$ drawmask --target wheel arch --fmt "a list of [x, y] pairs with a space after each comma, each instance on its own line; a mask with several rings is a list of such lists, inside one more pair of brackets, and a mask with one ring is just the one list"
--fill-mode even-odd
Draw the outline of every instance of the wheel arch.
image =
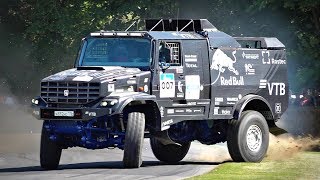
[[267, 120], [268, 124], [271, 123], [272, 125], [271, 121], [272, 121], [274, 125], [275, 118], [274, 113], [270, 105], [266, 99], [258, 95], [254, 95], [250, 94], [251, 95], [247, 95], [240, 100], [235, 106], [233, 113], [233, 119], [234, 119], [238, 120], [241, 116], [242, 112], [246, 111], [247, 110], [254, 110], [260, 112], [265, 118]]
[[113, 114], [119, 114], [125, 112], [131, 112], [135, 111], [136, 112], [140, 112], [145, 114], [146, 126], [152, 129], [156, 130], [160, 130], [161, 128], [161, 121], [159, 109], [158, 104], [156, 101], [156, 96], [143, 93], [136, 94], [135, 92], [135, 94], [131, 94], [130, 96], [123, 97], [123, 96], [118, 98], [118, 104], [114, 108]]

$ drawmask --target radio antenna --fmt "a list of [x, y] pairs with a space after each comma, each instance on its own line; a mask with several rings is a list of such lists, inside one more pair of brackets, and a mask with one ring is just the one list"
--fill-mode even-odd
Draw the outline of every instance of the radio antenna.
[[178, 24], [179, 20], [178, 21], [179, 17], [179, 7], [177, 10], [177, 23], [176, 30], [178, 33], [178, 26], [179, 28]]

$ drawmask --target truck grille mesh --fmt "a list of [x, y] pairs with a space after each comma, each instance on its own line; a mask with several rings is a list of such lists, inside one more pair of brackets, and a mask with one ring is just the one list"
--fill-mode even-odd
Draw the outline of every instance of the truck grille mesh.
[[85, 104], [93, 101], [99, 98], [100, 94], [100, 83], [95, 83], [75, 82], [42, 82], [41, 85], [41, 97], [48, 103], [53, 103], [74, 104]]

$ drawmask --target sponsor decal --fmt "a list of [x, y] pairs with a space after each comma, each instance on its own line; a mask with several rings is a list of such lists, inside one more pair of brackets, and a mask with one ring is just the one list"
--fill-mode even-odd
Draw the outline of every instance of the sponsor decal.
[[162, 125], [163, 126], [167, 126], [171, 124], [172, 122], [173, 124], [173, 119], [169, 119], [169, 120], [163, 122]]
[[161, 117], [164, 117], [164, 107], [162, 105], [159, 110], [160, 112]]
[[236, 55], [235, 57], [236, 51], [233, 51], [232, 54], [234, 58], [234, 60], [227, 56], [224, 52], [219, 49], [217, 49], [213, 55], [212, 59], [212, 63], [210, 67], [211, 70], [217, 70], [221, 73], [224, 73], [226, 68], [227, 69], [236, 75], [239, 75], [238, 71], [233, 67], [233, 65], [236, 61]]
[[194, 109], [193, 112], [196, 113], [201, 113], [203, 111], [200, 109]]
[[148, 92], [149, 91], [148, 86], [149, 85], [144, 85], [144, 92]]
[[230, 115], [231, 113], [231, 111], [227, 109], [222, 109], [221, 114], [224, 115]]
[[114, 86], [115, 88], [114, 84], [108, 84], [108, 92], [114, 92], [115, 89]]
[[231, 76], [227, 79], [221, 76], [220, 79], [222, 87], [223, 86], [232, 86], [230, 85], [237, 86], [243, 86], [244, 84], [244, 80], [243, 76], [238, 77], [232, 76]]
[[243, 59], [250, 59], [255, 60], [259, 59], [260, 55], [258, 54], [247, 54], [243, 51], [242, 55]]
[[227, 97], [227, 101], [236, 101], [234, 102], [238, 101], [238, 98], [237, 97]]
[[185, 62], [197, 62], [197, 55], [186, 55], [184, 56], [185, 58]]
[[219, 107], [215, 107], [214, 110], [214, 115], [218, 115], [218, 113]]
[[175, 87], [174, 74], [172, 73], [161, 73], [160, 76], [160, 98], [173, 97], [175, 97]]
[[196, 102], [188, 102], [187, 105], [196, 105]]
[[197, 68], [198, 67], [197, 64], [185, 63], [187, 68]]
[[188, 113], [192, 113], [192, 110], [190, 109], [186, 109], [187, 114]]
[[176, 73], [181, 73], [179, 74], [183, 73], [183, 68], [176, 68]]
[[247, 75], [255, 75], [255, 69], [254, 69], [252, 64], [245, 64], [245, 71]]
[[86, 75], [84, 76], [78, 76], [74, 78], [73, 77], [73, 81], [81, 81], [88, 82], [92, 80], [93, 78], [93, 77]]
[[210, 104], [210, 102], [197, 102], [198, 105], [206, 105]]
[[235, 103], [239, 100], [238, 97], [227, 97], [227, 104], [232, 105], [237, 104]]
[[178, 81], [178, 91], [181, 93], [183, 93], [183, 88], [182, 90], [183, 84], [181, 81]]
[[148, 82], [148, 78], [144, 78], [144, 83], [147, 83]]
[[275, 103], [275, 112], [278, 114], [280, 114], [282, 110], [281, 109], [281, 103]]
[[263, 89], [267, 88], [269, 93], [269, 95], [281, 95], [279, 96], [285, 95], [285, 83], [275, 82], [268, 82], [267, 80], [263, 79], [260, 80], [259, 88], [262, 89]]
[[136, 84], [137, 83], [135, 79], [131, 79], [133, 80], [129, 80], [128, 79], [127, 84]]
[[64, 90], [64, 96], [67, 97], [69, 96], [69, 90]]
[[174, 109], [167, 109], [167, 114], [174, 114]]
[[185, 82], [186, 86], [185, 99], [199, 99], [200, 97], [200, 76], [198, 75], [187, 75], [189, 76], [185, 76]]
[[270, 58], [270, 52], [268, 51], [262, 51], [262, 58], [263, 56], [262, 61], [262, 63], [265, 64], [281, 64], [279, 65], [283, 64], [286, 64], [286, 60], [278, 59], [277, 60], [273, 58]]
[[177, 97], [181, 97], [179, 98], [183, 97], [182, 98], [184, 97], [184, 93], [177, 93]]
[[286, 60], [280, 60], [282, 59], [274, 60], [276, 59], [271, 59], [272, 64], [286, 64]]
[[262, 63], [265, 64], [270, 64], [270, 52], [268, 51], [261, 51], [262, 53], [262, 58], [263, 56], [262, 61]]
[[218, 102], [223, 102], [223, 100], [224, 102], [223, 97], [215, 97], [215, 101]]
[[186, 112], [182, 109], [178, 109], [174, 111], [177, 113], [182, 113]]

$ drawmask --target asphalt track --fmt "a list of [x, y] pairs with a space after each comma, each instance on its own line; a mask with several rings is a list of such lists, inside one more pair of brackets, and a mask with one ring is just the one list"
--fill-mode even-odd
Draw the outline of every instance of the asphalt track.
[[[193, 143], [187, 156], [179, 164], [171, 165], [160, 162], [154, 157], [150, 148], [148, 140], [145, 140], [145, 144], [143, 154], [143, 163], [141, 168], [137, 169], [124, 169], [122, 162], [123, 151], [118, 149], [87, 150], [80, 148], [72, 148], [63, 151], [59, 168], [58, 170], [46, 171], [42, 170], [39, 165], [39, 151], [34, 149], [39, 147], [35, 144], [39, 139], [38, 135], [32, 134], [34, 142], [24, 142], [34, 147], [32, 148], [23, 148], [23, 147], [15, 152], [4, 152], [0, 153], [0, 179], [19, 179], [23, 180], [32, 179], [87, 179], [164, 179], [182, 179], [202, 174], [207, 172], [213, 169], [223, 162], [230, 160], [225, 144], [219, 144], [212, 146], [205, 146], [197, 142]], [[23, 135], [23, 137], [27, 137], [31, 135]]]
[[39, 160], [40, 138], [40, 134], [42, 122], [33, 118], [24, 106], [11, 107], [0, 105], [0, 180], [5, 179], [21, 179], [25, 180], [32, 179], [92, 179], [181, 179], [205, 173], [213, 169], [223, 162], [230, 160], [227, 148], [225, 144], [219, 144], [212, 146], [201, 145], [199, 142], [193, 142], [189, 152], [182, 162], [174, 165], [170, 165], [160, 162], [154, 157], [150, 148], [148, 140], [146, 140], [143, 153], [143, 163], [141, 168], [137, 169], [124, 169], [122, 163], [123, 151], [118, 149], [89, 150], [81, 148], [72, 148], [63, 150], [59, 168], [58, 170], [49, 171], [45, 171], [40, 168]]

